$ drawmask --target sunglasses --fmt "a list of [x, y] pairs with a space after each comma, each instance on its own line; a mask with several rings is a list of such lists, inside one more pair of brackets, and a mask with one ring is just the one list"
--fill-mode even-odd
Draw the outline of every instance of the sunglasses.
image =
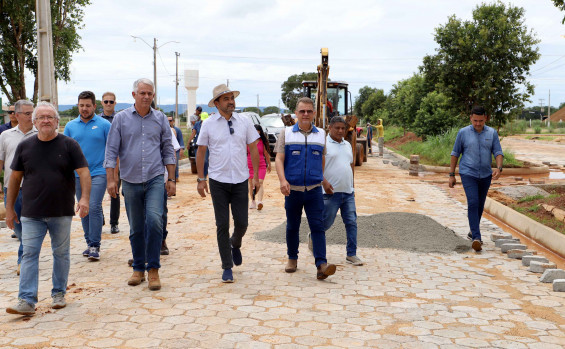
[[115, 101], [109, 100], [104, 100], [103, 103], [106, 104], [111, 104], [111, 105], [115, 103]]
[[235, 134], [234, 133], [234, 129], [232, 127], [232, 121], [230, 120], [229, 119], [228, 124], [229, 130], [231, 135]]
[[8, 114], [13, 114], [16, 112], [14, 111], [8, 111]]

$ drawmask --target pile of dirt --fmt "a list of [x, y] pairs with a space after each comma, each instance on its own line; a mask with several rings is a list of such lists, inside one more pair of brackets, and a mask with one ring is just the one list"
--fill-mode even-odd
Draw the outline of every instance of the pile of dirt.
[[397, 138], [385, 143], [386, 146], [389, 147], [395, 148], [407, 143], [415, 141], [421, 142], [422, 138], [421, 137], [417, 137], [413, 132], [407, 132], [404, 136]]
[[[470, 242], [427, 216], [418, 214], [399, 212], [388, 212], [367, 216], [359, 216], [357, 222], [358, 228], [357, 243], [358, 247], [370, 247], [389, 248], [417, 252], [430, 252], [441, 253], [464, 252], [470, 250]], [[338, 215], [333, 225], [326, 233], [326, 244], [331, 245], [346, 245], [346, 239], [345, 226]], [[257, 239], [278, 243], [286, 243], [286, 222], [270, 230], [258, 232], [253, 236]], [[300, 230], [300, 243], [306, 243], [309, 230], [306, 218], [302, 218]]]

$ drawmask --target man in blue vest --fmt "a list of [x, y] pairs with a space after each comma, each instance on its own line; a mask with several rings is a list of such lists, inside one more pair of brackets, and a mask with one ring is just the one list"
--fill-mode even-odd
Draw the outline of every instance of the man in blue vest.
[[303, 97], [298, 100], [295, 112], [297, 116], [297, 122], [294, 126], [288, 127], [280, 135], [275, 148], [276, 156], [275, 164], [279, 178], [281, 192], [285, 197], [285, 206], [287, 218], [286, 236], [288, 260], [285, 271], [289, 273], [296, 272], [297, 266], [299, 239], [299, 230], [303, 208], [306, 213], [313, 243], [313, 253], [317, 270], [317, 279], [325, 279], [336, 272], [336, 266], [327, 263], [325, 233], [323, 223], [324, 205], [321, 186], [325, 159], [325, 132], [312, 124], [315, 115], [314, 104], [310, 98]]

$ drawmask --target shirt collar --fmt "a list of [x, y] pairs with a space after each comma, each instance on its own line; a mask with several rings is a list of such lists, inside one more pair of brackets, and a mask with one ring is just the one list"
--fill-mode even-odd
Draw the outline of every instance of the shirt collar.
[[302, 131], [308, 133], [312, 132], [313, 133], [317, 133], [320, 131], [313, 125], [312, 124], [312, 129], [309, 131], [305, 131], [300, 129], [297, 121], [293, 127], [293, 132], [297, 132]]
[[328, 134], [326, 137], [329, 142], [337, 144], [344, 144], [344, 139], [341, 140], [341, 142], [338, 142], [336, 141]]

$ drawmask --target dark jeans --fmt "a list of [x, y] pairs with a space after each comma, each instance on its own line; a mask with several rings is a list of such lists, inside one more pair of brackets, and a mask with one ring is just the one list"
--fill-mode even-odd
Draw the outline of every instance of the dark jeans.
[[160, 250], [162, 242], [163, 224], [162, 218], [163, 212], [163, 202], [164, 179], [163, 175], [159, 175], [143, 183], [130, 183], [124, 180], [123, 183], [123, 192], [125, 200], [125, 205], [130, 227], [130, 235], [129, 237], [134, 261], [132, 266], [134, 271], [142, 271], [160, 268]]
[[[248, 225], [248, 180], [237, 184], [223, 183], [209, 178], [210, 189], [214, 210], [217, 229], [217, 240], [223, 269], [231, 269], [233, 265], [231, 250], [231, 246], [241, 249], [242, 239], [246, 232]], [[229, 238], [229, 211], [231, 203], [231, 210], [234, 222], [234, 230], [233, 235]]]
[[474, 240], [481, 240], [480, 226], [480, 222], [484, 208], [484, 206], [489, 188], [491, 183], [492, 176], [487, 177], [482, 179], [466, 175], [460, 174], [462, 184], [467, 198], [468, 214], [468, 219], [473, 241]]
[[167, 215], [168, 217], [168, 209], [167, 205], [168, 199], [168, 195], [166, 189], [166, 184], [165, 182], [164, 189], [165, 187], [164, 192], [163, 213], [162, 217], [163, 221], [163, 241], [165, 241], [168, 235], [167, 224], [168, 220]]
[[287, 220], [286, 232], [287, 252], [289, 259], [298, 259], [299, 235], [299, 231], [302, 213], [303, 208], [306, 214], [310, 230], [313, 247], [313, 252], [316, 266], [327, 263], [326, 256], [326, 244], [325, 233], [323, 224], [324, 204], [321, 186], [308, 191], [303, 192], [291, 190], [289, 196], [285, 197], [285, 205]]
[[118, 191], [115, 199], [111, 197], [110, 218], [110, 225], [118, 225], [119, 223], [120, 209], [120, 193], [121, 179], [118, 179]]

